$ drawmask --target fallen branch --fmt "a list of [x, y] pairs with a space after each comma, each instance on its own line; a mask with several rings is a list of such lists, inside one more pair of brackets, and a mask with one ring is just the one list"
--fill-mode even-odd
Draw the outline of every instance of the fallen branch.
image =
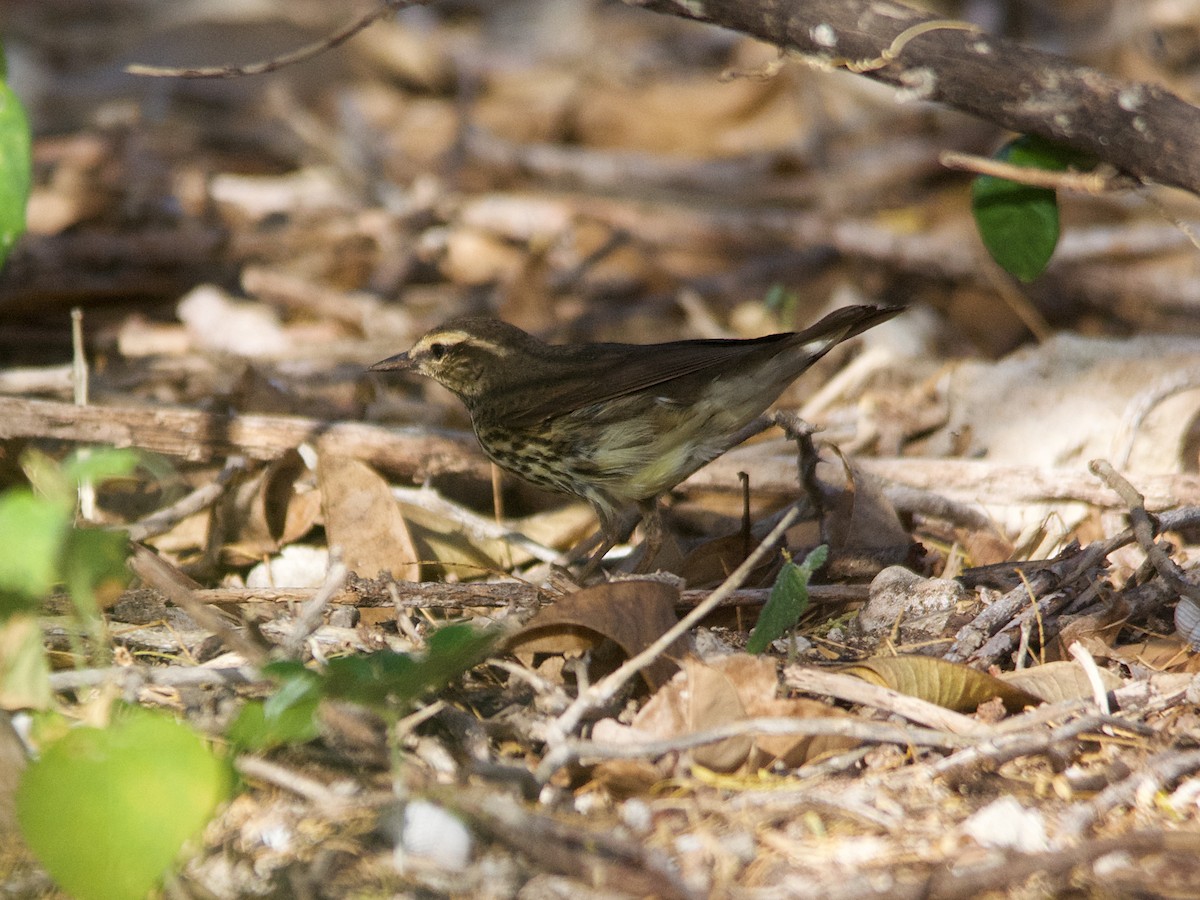
[[[532, 607], [546, 599], [536, 586], [520, 581], [489, 583], [394, 582], [396, 600], [390, 593], [387, 584], [355, 579], [350, 587], [331, 597], [331, 604], [372, 608], [438, 609]], [[192, 595], [199, 603], [223, 605], [248, 603], [303, 604], [313, 599], [319, 588], [292, 587], [288, 588], [235, 588], [193, 589]], [[817, 604], [864, 602], [868, 597], [867, 585], [809, 585], [810, 601]], [[762, 606], [770, 592], [770, 588], [750, 588], [736, 591], [724, 598], [719, 607]], [[140, 606], [163, 602], [167, 597], [161, 592], [146, 587], [124, 591], [115, 602], [116, 607], [130, 602]], [[711, 590], [683, 590], [679, 603], [680, 608], [694, 608], [710, 596]], [[57, 595], [49, 601], [49, 609], [65, 609], [70, 600], [64, 595]]]
[[62, 402], [0, 397], [0, 439], [37, 437], [141, 449], [203, 462], [238, 455], [259, 460], [272, 460], [303, 443], [321, 438], [326, 451], [358, 458], [400, 477], [417, 480], [443, 473], [465, 474], [483, 480], [490, 478], [490, 466], [470, 434], [413, 428], [396, 428], [286, 416], [254, 415], [226, 415], [174, 408], [94, 406], [81, 407]]
[[1158, 85], [1121, 80], [1067, 59], [986, 34], [965, 23], [942, 20], [908, 6], [883, 0], [627, 0], [631, 5], [733, 29], [796, 52], [820, 65], [852, 71], [897, 88], [906, 99], [940, 103], [995, 123], [1011, 131], [1038, 135], [1091, 155], [1137, 177], [1200, 192], [1200, 110]]

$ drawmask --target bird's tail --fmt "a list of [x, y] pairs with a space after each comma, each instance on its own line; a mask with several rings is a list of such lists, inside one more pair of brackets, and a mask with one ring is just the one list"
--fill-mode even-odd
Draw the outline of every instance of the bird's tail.
[[808, 328], [795, 334], [796, 344], [803, 346], [814, 360], [822, 356], [837, 344], [861, 333], [905, 311], [906, 306], [891, 306], [885, 307], [860, 305], [837, 309]]

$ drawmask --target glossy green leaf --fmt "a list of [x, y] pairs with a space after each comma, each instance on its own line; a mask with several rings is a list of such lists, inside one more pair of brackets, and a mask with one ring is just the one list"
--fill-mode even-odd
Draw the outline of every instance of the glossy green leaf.
[[[972, 183], [972, 210], [980, 236], [994, 260], [1008, 272], [1024, 282], [1031, 281], [1043, 272], [1054, 252], [1060, 233], [1059, 211], [1055, 191], [1048, 188], [1033, 187], [993, 176], [980, 176]], [[1062, 171], [1070, 167], [1088, 169], [1095, 163], [1077, 152], [1031, 136], [1023, 136], [1008, 143], [995, 155], [996, 159], [1015, 165], [1052, 171]]]

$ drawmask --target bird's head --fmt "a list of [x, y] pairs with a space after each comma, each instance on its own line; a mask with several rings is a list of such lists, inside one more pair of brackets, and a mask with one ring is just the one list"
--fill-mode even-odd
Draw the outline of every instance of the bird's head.
[[497, 319], [481, 318], [464, 318], [453, 320], [426, 333], [406, 352], [388, 358], [370, 367], [374, 371], [410, 371], [432, 378], [467, 402], [488, 391], [504, 385], [506, 379], [524, 377], [527, 373], [527, 363], [533, 360], [542, 344], [524, 331]]

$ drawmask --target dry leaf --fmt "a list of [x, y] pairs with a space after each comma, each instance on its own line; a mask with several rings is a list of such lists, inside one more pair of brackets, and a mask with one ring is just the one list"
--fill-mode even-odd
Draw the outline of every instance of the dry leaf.
[[1200, 653], [1196, 653], [1186, 642], [1176, 636], [1165, 638], [1156, 638], [1118, 648], [1113, 652], [1113, 657], [1129, 664], [1138, 664], [1159, 672], [1188, 673], [1200, 672]]
[[[1092, 685], [1082, 667], [1074, 661], [1062, 660], [1015, 671], [1001, 673], [999, 679], [1046, 702], [1055, 702], [1093, 696]], [[1100, 676], [1106, 691], [1115, 690], [1123, 684], [1122, 680], [1112, 672], [1100, 669]]]
[[1047, 647], [1049, 660], [1067, 660], [1071, 659], [1068, 649], [1074, 642], [1080, 642], [1096, 659], [1107, 659], [1111, 657], [1114, 642], [1131, 610], [1131, 605], [1125, 600], [1116, 597], [1101, 614], [1075, 617], [1066, 623], [1058, 635]]
[[[561, 653], [598, 647], [604, 640], [613, 641], [628, 658], [641, 652], [678, 621], [673, 609], [680, 598], [678, 590], [663, 582], [644, 580], [630, 580], [600, 584], [568, 595], [540, 611], [507, 642], [507, 650], [516, 653]], [[674, 660], [681, 656], [684, 648], [678, 641], [661, 657], [641, 672], [649, 688], [654, 689], [668, 680], [676, 668]]]
[[[870, 576], [881, 570], [885, 565], [904, 562], [908, 559], [912, 545], [911, 535], [901, 522], [895, 509], [884, 493], [882, 481], [847, 464], [843, 467], [844, 481], [833, 502], [826, 505], [824, 525], [830, 548], [831, 561], [828, 570], [830, 577]], [[818, 474], [823, 478], [831, 474], [832, 467], [818, 467]]]
[[[715, 665], [728, 676], [737, 690], [746, 718], [782, 717], [787, 718], [823, 718], [845, 716], [844, 712], [812, 699], [778, 697], [779, 681], [775, 661], [769, 658], [740, 654], [733, 654], [716, 660]], [[832, 752], [839, 752], [858, 745], [855, 739], [830, 736], [759, 735], [754, 737], [753, 747], [745, 768], [750, 771], [764, 768], [777, 761], [788, 767], [796, 767]]]
[[[813, 700], [777, 698], [779, 684], [775, 663], [769, 659], [743, 654], [731, 654], [706, 663], [690, 658], [672, 681], [650, 698], [628, 728], [611, 721], [597, 724], [597, 735], [606, 740], [642, 741], [671, 738], [759, 717], [816, 718], [840, 717], [846, 714]], [[850, 738], [747, 734], [700, 747], [689, 752], [691, 761], [718, 772], [757, 771], [778, 761], [793, 768], [827, 753], [855, 746], [856, 742]]]
[[235, 490], [230, 507], [224, 510], [224, 523], [231, 536], [230, 543], [222, 548], [223, 557], [232, 564], [244, 564], [258, 561], [306, 535], [320, 518], [320, 497], [315, 491], [297, 491], [297, 483], [308, 475], [307, 465], [297, 450], [289, 450]]
[[999, 696], [1010, 713], [1019, 711], [1026, 707], [1039, 705], [1041, 698], [968, 666], [929, 657], [905, 656], [871, 659], [839, 669], [868, 681], [959, 712], [971, 712], [982, 703]]
[[418, 556], [404, 520], [385, 480], [366, 464], [358, 460], [323, 452], [319, 448], [318, 478], [329, 545], [341, 548], [344, 562], [349, 570], [370, 579], [385, 571], [398, 580], [420, 581]]
[[[748, 718], [740, 698], [738, 687], [732, 678], [717, 667], [690, 658], [685, 665], [687, 689], [679, 693], [679, 700], [683, 710], [683, 732], [704, 731]], [[740, 768], [749, 757], [754, 746], [754, 738], [749, 734], [697, 747], [691, 753], [692, 759], [698, 764], [715, 771], [728, 772]], [[772, 697], [776, 689], [774, 666], [772, 662], [770, 685], [755, 685], [759, 690], [767, 686]]]

